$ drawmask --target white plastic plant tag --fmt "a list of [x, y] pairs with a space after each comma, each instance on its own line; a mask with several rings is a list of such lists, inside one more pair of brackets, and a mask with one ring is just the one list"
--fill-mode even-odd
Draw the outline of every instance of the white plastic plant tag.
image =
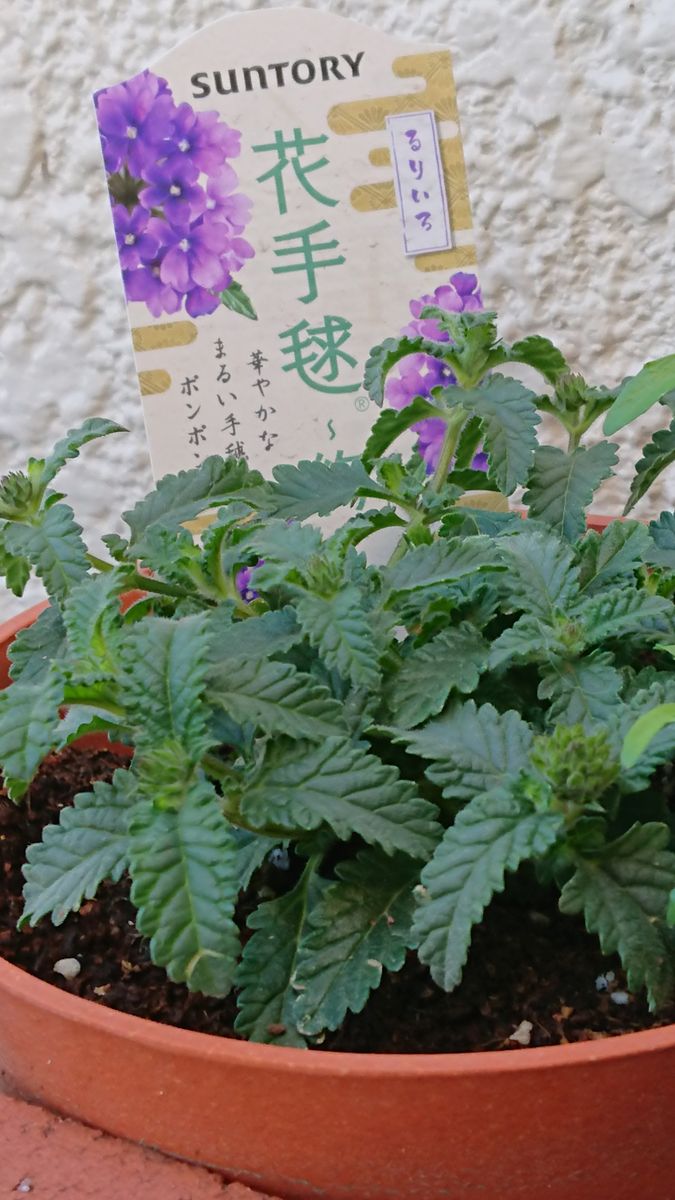
[[[310, 9], [273, 9], [227, 17], [202, 30], [129, 80], [98, 91], [95, 104], [155, 477], [196, 465], [210, 454], [238, 455], [268, 474], [276, 462], [358, 453], [375, 416], [362, 385], [364, 364], [372, 346], [406, 327], [439, 287], [457, 288], [458, 310], [477, 293], [471, 217], [450, 56], [444, 47], [410, 44], [344, 18]], [[401, 113], [405, 129], [418, 129], [421, 149], [407, 156], [428, 166], [430, 230], [414, 214], [404, 253], [396, 179], [397, 149], [392, 157], [387, 121], [398, 132]]]

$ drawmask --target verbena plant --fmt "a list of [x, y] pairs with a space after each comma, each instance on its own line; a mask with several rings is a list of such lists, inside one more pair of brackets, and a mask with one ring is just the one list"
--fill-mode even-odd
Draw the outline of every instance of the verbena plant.
[[[362, 457], [277, 466], [270, 482], [240, 460], [211, 457], [195, 469], [167, 477], [125, 516], [129, 536], [107, 536], [108, 562], [88, 554], [71, 510], [52, 485], [59, 468], [93, 438], [121, 430], [109, 421], [91, 420], [0, 485], [1, 555], [8, 586], [18, 595], [35, 569], [52, 602], [11, 644], [12, 686], [0, 697], [0, 757], [8, 793], [18, 803], [46, 754], [98, 729], [133, 749], [130, 765], [76, 800], [27, 852], [24, 922], [62, 921], [105, 881], [129, 872], [138, 928], [170, 978], [215, 996], [238, 989], [238, 1032], [255, 1040], [302, 1046], [362, 1008], [385, 970], [397, 971], [412, 950], [447, 991], [459, 984], [475, 925], [509, 873], [529, 861], [541, 885], [560, 890], [561, 911], [582, 914], [606, 953], [619, 951], [631, 990], [646, 988], [652, 1010], [670, 1001], [675, 990], [674, 938], [666, 917], [675, 875], [672, 816], [658, 782], [658, 768], [675, 757], [675, 725], [664, 725], [634, 762], [621, 761], [624, 738], [639, 717], [675, 700], [675, 678], [668, 648], [675, 640], [675, 513], [665, 512], [650, 524], [614, 521], [602, 534], [585, 531], [585, 509], [617, 460], [612, 443], [580, 444], [584, 433], [603, 412], [615, 428], [649, 400], [669, 403], [675, 363], [662, 359], [616, 391], [587, 386], [546, 338], [533, 337], [509, 347], [498, 341], [493, 314], [429, 311], [450, 342], [403, 338], [375, 349], [365, 376], [371, 399], [381, 405], [386, 375], [401, 358], [423, 350], [442, 359], [458, 381], [377, 419]], [[253, 909], [243, 950], [234, 914], [239, 895], [256, 898], [256, 870], [279, 848], [290, 854], [289, 886]], [[445, 435], [433, 476], [417, 453], [405, 459], [388, 449], [413, 423], [432, 418], [445, 422]], [[647, 445], [630, 488], [630, 506], [675, 455], [675, 421]], [[529, 517], [471, 507], [471, 488], [511, 494], [523, 485]], [[568, 451], [537, 443], [536, 428], [542, 411], [557, 417], [569, 434]], [[369, 563], [360, 547], [383, 528], [399, 536], [387, 565]], [[494, 370], [511, 361], [527, 363], [543, 375], [541, 395]], [[352, 506], [340, 527], [326, 535], [311, 521]], [[217, 514], [200, 538], [184, 527], [207, 509]], [[486, 474], [470, 466], [480, 444], [489, 458]], [[120, 597], [140, 587], [127, 608]]]

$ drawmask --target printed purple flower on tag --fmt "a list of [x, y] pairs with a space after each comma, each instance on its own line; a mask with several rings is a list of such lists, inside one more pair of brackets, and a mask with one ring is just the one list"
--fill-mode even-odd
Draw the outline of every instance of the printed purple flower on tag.
[[[413, 338], [422, 337], [440, 342], [450, 342], [449, 332], [440, 329], [436, 320], [419, 316], [426, 305], [434, 305], [448, 312], [481, 311], [483, 306], [477, 278], [472, 274], [457, 272], [450, 278], [449, 283], [436, 288], [433, 294], [410, 300], [410, 311], [414, 319], [402, 329], [401, 333]], [[393, 408], [402, 409], [418, 397], [428, 398], [435, 387], [456, 385], [457, 381], [450, 368], [441, 359], [426, 353], [416, 353], [407, 356], [397, 364], [396, 372], [390, 373], [385, 388], [385, 397]], [[438, 465], [446, 427], [442, 418], [426, 418], [410, 427], [418, 436], [417, 448], [425, 463], [428, 473], [432, 473]], [[487, 456], [480, 450], [472, 460], [472, 469], [487, 471]]]
[[251, 244], [242, 236], [251, 216], [251, 201], [237, 191], [238, 177], [228, 160], [240, 155], [242, 137], [213, 111], [198, 113], [187, 102], [176, 106], [166, 81], [146, 70], [129, 81], [98, 92], [95, 99], [105, 165], [108, 170], [115, 231], [127, 300], [143, 302], [154, 317], [182, 309], [194, 317], [215, 312], [235, 275], [255, 253]]

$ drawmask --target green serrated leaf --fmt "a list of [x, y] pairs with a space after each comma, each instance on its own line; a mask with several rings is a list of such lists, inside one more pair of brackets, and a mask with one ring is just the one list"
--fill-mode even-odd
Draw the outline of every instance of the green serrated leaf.
[[233, 915], [237, 892], [237, 848], [232, 829], [222, 815], [219, 798], [209, 783], [198, 778], [178, 809], [159, 810], [150, 803], [138, 804], [129, 825], [129, 855], [132, 880], [131, 899], [138, 909], [137, 925], [140, 932], [149, 937], [152, 960], [164, 968], [173, 982], [185, 982], [190, 990], [216, 996], [226, 996], [232, 986], [240, 942]]
[[498, 548], [499, 554], [508, 571], [500, 580], [507, 597], [509, 607], [507, 611], [522, 610], [545, 621], [552, 621], [557, 610], [564, 609], [578, 589], [578, 573], [571, 548], [548, 531], [524, 527], [513, 536], [501, 538]]
[[430, 417], [441, 417], [444, 413], [426, 399], [420, 396], [413, 399], [411, 403], [399, 410], [386, 408], [379, 416], [372, 428], [361, 457], [363, 464], [367, 471], [371, 470], [375, 461], [380, 457], [399, 436], [417, 422]]
[[491, 537], [500, 537], [504, 534], [519, 530], [523, 520], [517, 513], [478, 509], [462, 505], [444, 516], [441, 522], [440, 535], [451, 538], [455, 536], [465, 537], [475, 534], [485, 534]]
[[668, 428], [659, 430], [654, 433], [652, 440], [643, 449], [643, 457], [637, 462], [628, 500], [624, 509], [624, 515], [630, 512], [633, 507], [646, 493], [658, 477], [664, 470], [675, 462], [675, 418]]
[[[509, 496], [518, 485], [525, 482], [532, 466], [537, 441], [535, 429], [540, 420], [536, 409], [535, 394], [518, 381], [496, 374], [491, 376], [479, 388], [457, 391], [458, 404], [481, 419], [483, 427], [483, 444], [488, 456], [490, 473], [503, 493]], [[448, 396], [452, 389], [446, 389], [443, 394]]]
[[254, 826], [269, 824], [291, 831], [316, 829], [326, 822], [343, 841], [356, 832], [370, 844], [378, 844], [389, 854], [398, 850], [424, 860], [432, 853], [440, 832], [434, 806], [418, 797], [412, 784], [399, 778], [398, 772], [344, 737], [330, 735], [319, 745], [278, 739], [268, 747], [264, 760], [244, 787], [241, 802], [241, 812]]
[[265, 563], [256, 570], [256, 591], [279, 585], [293, 571], [304, 572], [310, 562], [320, 551], [322, 544], [321, 532], [312, 526], [304, 525], [279, 519], [270, 519], [262, 526], [252, 531], [239, 546], [258, 555]]
[[439, 346], [422, 338], [412, 338], [403, 337], [386, 339], [371, 350], [364, 367], [364, 387], [371, 401], [381, 408], [384, 398], [384, 387], [387, 375], [396, 363], [409, 355], [424, 352], [435, 356], [439, 354]]
[[632, 768], [650, 746], [658, 734], [668, 726], [675, 726], [675, 703], [670, 703], [655, 706], [640, 716], [630, 728], [625, 736], [621, 754], [621, 767], [628, 769]]
[[671, 944], [665, 932], [665, 916], [675, 876], [675, 854], [668, 850], [670, 832], [667, 826], [657, 823], [635, 825], [616, 841], [605, 846], [595, 858], [577, 860], [576, 872], [563, 888], [560, 900], [560, 911], [569, 914], [584, 913], [587, 930], [598, 934], [604, 954], [619, 953], [631, 991], [637, 991], [646, 985], [651, 1011], [669, 1003], [675, 990], [675, 961]]
[[225, 663], [215, 665], [210, 674], [208, 698], [212, 704], [224, 708], [237, 723], [242, 724], [250, 722], [271, 734], [279, 734], [319, 740], [332, 735], [344, 728], [341, 707], [327, 689], [289, 663], [233, 658]]
[[520, 617], [511, 627], [506, 629], [491, 643], [488, 664], [490, 670], [498, 670], [515, 663], [547, 661], [564, 652], [564, 648], [555, 628], [529, 613]]
[[8, 648], [11, 678], [15, 681], [21, 679], [26, 683], [35, 681], [49, 672], [52, 661], [60, 659], [65, 647], [65, 629], [59, 609], [50, 605], [42, 611], [33, 623], [18, 632]]
[[585, 526], [585, 511], [599, 485], [612, 474], [612, 468], [617, 463], [616, 447], [613, 443], [602, 442], [590, 447], [578, 447], [569, 454], [555, 447], [541, 446], [535, 451], [533, 467], [524, 499], [531, 515], [557, 530], [558, 534], [573, 543], [582, 536]]
[[506, 776], [515, 778], [527, 765], [533, 734], [531, 729], [514, 709], [500, 714], [490, 703], [478, 706], [471, 700], [453, 708], [441, 717], [429, 722], [422, 729], [410, 732], [395, 731], [395, 740], [406, 742], [411, 753], [433, 761], [426, 773], [431, 780], [442, 788], [444, 797], [467, 800], [500, 784]]
[[583, 538], [578, 551], [580, 589], [590, 595], [600, 592], [608, 583], [624, 578], [629, 583], [634, 582], [635, 573], [649, 555], [650, 539], [648, 531], [642, 523], [635, 521], [612, 521], [601, 534], [591, 531]]
[[8, 523], [4, 531], [4, 539], [9, 553], [27, 558], [42, 580], [49, 595], [57, 603], [62, 603], [73, 586], [81, 581], [88, 572], [89, 565], [79, 525], [75, 522], [72, 510], [68, 505], [59, 502], [44, 510], [35, 519], [36, 523], [30, 525], [17, 522]]
[[203, 699], [206, 678], [209, 667], [209, 635], [207, 613], [175, 619], [151, 617], [131, 628], [124, 646], [124, 695], [130, 719], [134, 726], [134, 741], [139, 748], [153, 748], [156, 742], [172, 739], [181, 744], [194, 763], [198, 760], [211, 743], [208, 727], [208, 709]]
[[24, 906], [21, 922], [35, 925], [43, 916], [50, 914], [54, 925], [61, 925], [69, 913], [78, 910], [84, 899], [93, 899], [100, 884], [107, 879], [117, 882], [128, 865], [129, 849], [127, 829], [128, 819], [136, 800], [134, 779], [126, 770], [116, 770], [111, 783], [99, 781], [93, 783], [91, 792], [76, 794], [72, 805], [61, 809], [58, 823], [46, 825], [42, 832], [42, 841], [28, 847], [23, 871], [25, 882], [23, 890]]
[[540, 335], [532, 335], [515, 343], [506, 350], [508, 361], [526, 364], [538, 370], [554, 386], [560, 375], [570, 371], [566, 360], [560, 350], [547, 338]]
[[56, 443], [51, 453], [47, 456], [39, 473], [40, 483], [43, 487], [50, 483], [68, 461], [77, 457], [82, 447], [93, 440], [116, 433], [124, 433], [129, 432], [126, 428], [113, 421], [97, 417], [87, 419], [79, 426], [67, 432], [65, 436]]
[[308, 915], [327, 885], [308, 869], [293, 890], [274, 900], [262, 904], [248, 917], [247, 926], [254, 931], [245, 946], [236, 979], [239, 990], [237, 1001], [239, 1011], [235, 1024], [236, 1031], [257, 1042], [304, 1047], [306, 1042], [295, 1026], [293, 1008], [296, 995], [293, 986], [299, 947], [305, 935]]
[[235, 839], [237, 850], [237, 875], [239, 890], [244, 892], [248, 887], [254, 873], [263, 863], [275, 847], [279, 846], [280, 839], [262, 835], [238, 828], [233, 828], [233, 835]]
[[649, 525], [649, 532], [651, 539], [651, 543], [647, 560], [651, 564], [662, 566], [671, 570], [675, 570], [675, 512], [664, 511], [656, 519], [651, 521]]
[[415, 916], [413, 931], [419, 942], [418, 953], [421, 961], [429, 965], [432, 977], [438, 985], [450, 992], [460, 982], [470, 943], [473, 926], [482, 919], [485, 908], [495, 893], [503, 891], [506, 871], [514, 871], [526, 859], [543, 856], [554, 844], [563, 826], [563, 817], [559, 814], [533, 811], [503, 788], [486, 795], [479, 795], [457, 814], [454, 825], [447, 830], [433, 857], [423, 870], [421, 880], [426, 891]]
[[353, 501], [360, 487], [369, 486], [370, 480], [360, 459], [350, 460], [338, 458], [335, 462], [302, 460], [297, 465], [281, 464], [273, 469], [274, 483], [267, 484], [265, 505], [271, 513], [281, 518], [302, 520], [315, 515], [324, 516]]
[[257, 320], [257, 314], [250, 299], [240, 284], [234, 279], [227, 288], [221, 292], [220, 297], [222, 303], [225, 307], [238, 314], [246, 317], [252, 320]]
[[113, 644], [115, 631], [121, 627], [119, 597], [125, 586], [125, 572], [119, 569], [88, 578], [73, 588], [63, 607], [63, 620], [67, 634], [69, 650], [76, 664], [75, 669], [78, 674], [111, 672], [113, 666], [114, 657]]
[[130, 545], [136, 556], [142, 557], [147, 549], [144, 533], [154, 526], [174, 530], [209, 508], [220, 506], [246, 489], [260, 486], [264, 482], [259, 472], [250, 470], [243, 459], [223, 459], [218, 456], [209, 456], [199, 467], [163, 477], [152, 492], [123, 515], [131, 532]]
[[652, 641], [675, 634], [675, 609], [671, 600], [657, 595], [650, 595], [636, 588], [618, 586], [579, 602], [569, 614], [582, 625], [584, 639], [587, 645], [596, 645], [603, 641], [630, 635], [633, 642], [638, 643]]
[[269, 657], [286, 651], [298, 642], [303, 634], [297, 622], [294, 610], [290, 606], [282, 609], [267, 612], [241, 620], [224, 619], [220, 609], [213, 610], [209, 615], [209, 625], [211, 641], [211, 661], [214, 665], [240, 656], [252, 660]]
[[377, 689], [380, 679], [379, 654], [374, 635], [372, 619], [365, 609], [361, 590], [355, 584], [347, 584], [332, 595], [304, 594], [296, 600], [296, 615], [303, 632], [328, 668], [336, 670], [343, 679], [351, 681], [355, 687]]
[[57, 667], [52, 667], [44, 676], [28, 681], [21, 679], [0, 694], [0, 768], [9, 797], [16, 801], [24, 795], [42, 759], [55, 746], [59, 716], [59, 706], [62, 702], [64, 689], [63, 680]]
[[0, 526], [0, 575], [4, 576], [6, 585], [15, 596], [22, 597], [31, 573], [31, 564], [25, 556], [11, 554], [4, 544], [2, 538], [4, 529]]
[[403, 965], [411, 938], [411, 925], [415, 906], [413, 889], [419, 878], [420, 864], [402, 854], [389, 858], [377, 850], [368, 849], [360, 852], [354, 860], [340, 864], [336, 869], [337, 881], [328, 886], [319, 902], [310, 910], [307, 933], [300, 944], [294, 979], [297, 991], [293, 1012], [299, 1031], [308, 1036], [339, 1027], [348, 1011], [361, 1012], [372, 990], [379, 985], [383, 970], [398, 971]]
[[605, 722], [611, 717], [619, 702], [619, 696], [623, 683], [622, 676], [614, 666], [611, 653], [596, 650], [588, 656], [572, 661], [558, 660], [544, 673], [537, 693], [540, 699], [552, 701], [547, 715], [551, 724], [581, 725], [586, 729], [592, 729], [596, 722]]
[[624, 382], [612, 406], [606, 415], [603, 430], [606, 436], [611, 436], [646, 411], [675, 388], [675, 353], [646, 363], [639, 373]]
[[441, 711], [452, 691], [468, 694], [474, 690], [487, 663], [488, 645], [476, 629], [466, 623], [443, 631], [405, 658], [401, 667], [389, 682], [389, 706], [394, 723], [408, 729]]
[[461, 539], [445, 539], [411, 548], [397, 564], [383, 569], [382, 577], [385, 588], [392, 596], [453, 583], [477, 572], [502, 569], [492, 539], [487, 536], [480, 535]]

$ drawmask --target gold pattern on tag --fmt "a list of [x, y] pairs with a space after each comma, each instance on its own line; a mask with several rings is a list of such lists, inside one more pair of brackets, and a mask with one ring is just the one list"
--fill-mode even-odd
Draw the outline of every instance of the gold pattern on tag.
[[194, 341], [197, 336], [197, 326], [191, 321], [176, 321], [158, 325], [133, 327], [132, 331], [133, 346], [135, 351], [146, 351], [169, 348], [186, 345]]
[[140, 390], [142, 396], [164, 393], [171, 387], [171, 377], [167, 371], [158, 369], [156, 370], [139, 372], [138, 375]]
[[[392, 63], [393, 74], [402, 79], [421, 77], [425, 82], [424, 90], [337, 104], [330, 109], [327, 116], [328, 125], [335, 133], [347, 135], [385, 130], [387, 116], [410, 111], [433, 110], [438, 121], [458, 121], [457, 101], [450, 55], [446, 50], [398, 57]], [[458, 126], [456, 136], [440, 138], [443, 172], [453, 233], [472, 230], [471, 209], [461, 137]], [[372, 212], [395, 208], [397, 203], [394, 182], [390, 180], [362, 183], [351, 192], [351, 203], [356, 212]], [[477, 258], [474, 245], [460, 245], [447, 250], [415, 256], [413, 260], [417, 269], [423, 272], [455, 269], [476, 264]], [[376, 147], [370, 151], [369, 160], [374, 166], [391, 166], [389, 147]]]

